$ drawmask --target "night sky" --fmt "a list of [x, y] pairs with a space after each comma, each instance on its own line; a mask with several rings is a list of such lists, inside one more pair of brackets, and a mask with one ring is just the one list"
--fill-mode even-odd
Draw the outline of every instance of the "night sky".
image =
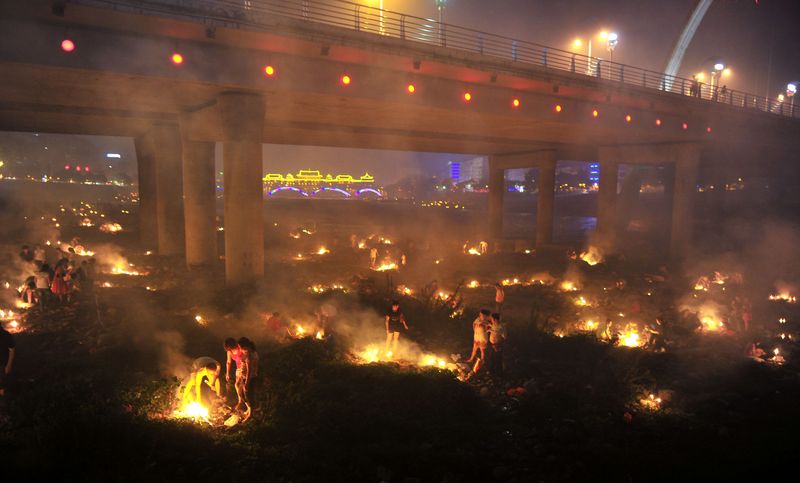
[[[569, 50], [575, 37], [585, 40], [603, 30], [618, 32], [619, 40], [614, 56], [615, 61], [662, 72], [677, 39], [695, 5], [696, 0], [638, 0], [632, 1], [588, 0], [448, 0], [444, 22]], [[732, 70], [732, 75], [721, 82], [730, 88], [775, 98], [790, 81], [800, 80], [800, 38], [797, 34], [800, 17], [800, 0], [717, 0], [712, 4], [686, 54], [678, 75], [689, 77], [696, 72], [709, 72], [713, 62], [722, 61]], [[300, 169], [319, 169], [325, 172], [359, 175], [368, 170], [383, 184], [390, 184], [405, 176], [425, 171], [433, 174], [441, 171], [448, 161], [469, 160], [469, 156], [267, 145], [264, 149], [264, 172], [295, 172]], [[123, 153], [123, 159], [114, 167], [135, 176], [134, 150], [131, 139], [86, 137], [97, 149], [97, 153], [82, 161], [102, 165], [106, 151]], [[384, 9], [427, 18], [437, 18], [434, 0], [384, 0]], [[34, 141], [49, 144], [51, 150], [59, 150], [59, 137], [41, 136]], [[606, 53], [596, 40], [593, 55], [603, 57]], [[9, 135], [0, 133], [0, 144], [10, 141]], [[366, 4], [377, 5], [379, 0], [363, 0]]]

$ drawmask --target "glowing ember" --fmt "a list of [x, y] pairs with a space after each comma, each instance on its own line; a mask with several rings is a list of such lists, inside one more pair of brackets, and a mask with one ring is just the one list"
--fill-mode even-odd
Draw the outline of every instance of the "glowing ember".
[[588, 250], [581, 253], [580, 258], [589, 265], [593, 266], [603, 262], [604, 260], [603, 256], [599, 249], [593, 246], [589, 246]]
[[99, 228], [101, 232], [108, 233], [116, 233], [122, 231], [122, 227], [119, 223], [115, 223], [107, 222], [108, 223], [103, 223]]
[[640, 347], [644, 345], [645, 341], [639, 334], [637, 325], [632, 324], [628, 324], [625, 328], [619, 335], [618, 345], [628, 347]]

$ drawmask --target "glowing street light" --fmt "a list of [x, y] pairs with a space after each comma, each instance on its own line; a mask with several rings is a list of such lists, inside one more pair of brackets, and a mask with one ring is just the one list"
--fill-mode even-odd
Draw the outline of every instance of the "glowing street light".
[[[593, 37], [606, 43], [606, 48], [610, 53], [612, 62], [613, 60], [613, 52], [618, 44], [619, 36], [616, 32], [609, 32], [605, 30], [602, 30]], [[587, 56], [588, 58], [586, 75], [592, 75], [594, 71], [595, 60], [592, 55], [593, 38], [591, 36], [587, 42]], [[582, 49], [584, 42], [581, 38], [575, 38], [572, 43], [572, 48], [577, 51]]]
[[613, 62], [613, 53], [618, 43], [618, 33], [612, 32], [607, 35], [607, 49], [610, 54], [610, 61]]
[[64, 52], [73, 52], [75, 48], [75, 44], [72, 40], [68, 39], [64, 39], [61, 43], [61, 47]]

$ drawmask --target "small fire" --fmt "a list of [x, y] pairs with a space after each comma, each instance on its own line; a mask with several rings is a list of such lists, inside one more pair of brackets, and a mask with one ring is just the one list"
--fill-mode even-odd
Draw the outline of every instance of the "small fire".
[[724, 324], [719, 320], [715, 317], [710, 315], [705, 315], [701, 317], [701, 322], [703, 326], [703, 330], [706, 331], [715, 332], [724, 329]]
[[564, 280], [560, 285], [561, 290], [566, 292], [573, 291], [577, 291], [578, 289], [577, 284], [571, 281]]
[[325, 335], [324, 331], [320, 330], [318, 330], [315, 335], [315, 338], [318, 340], [323, 340], [325, 336]]
[[99, 228], [101, 232], [108, 233], [116, 233], [122, 231], [122, 226], [118, 223], [106, 222], [108, 223], [103, 223]]
[[397, 287], [397, 291], [402, 294], [408, 296], [412, 296], [414, 292], [412, 289], [404, 285], [400, 285], [398, 286]]
[[618, 345], [628, 347], [639, 347], [643, 346], [645, 342], [639, 334], [637, 325], [632, 324], [627, 324], [624, 330], [619, 335]]
[[330, 250], [323, 246], [319, 248], [316, 253], [318, 255], [322, 255], [329, 254], [330, 252]]
[[109, 288], [114, 287], [112, 286], [114, 285], [109, 282], [103, 282], [102, 287], [105, 288]]
[[346, 286], [339, 284], [324, 285], [322, 284], [315, 284], [308, 288], [309, 292], [320, 294], [332, 291], [340, 291], [347, 292]]
[[191, 419], [196, 422], [204, 422], [210, 424], [209, 415], [209, 410], [200, 403], [195, 401], [186, 405], [179, 410], [175, 412], [174, 416], [178, 418], [184, 418]]
[[382, 264], [376, 267], [372, 268], [373, 270], [378, 271], [383, 271], [396, 270], [398, 267], [396, 263], [397, 262], [389, 261], [384, 261]]
[[587, 307], [592, 305], [589, 301], [588, 302], [584, 296], [580, 296], [574, 300], [575, 304], [582, 307]]
[[295, 336], [300, 337], [304, 337], [306, 334], [306, 329], [301, 325], [297, 324], [296, 327], [295, 332]]
[[775, 348], [773, 351], [773, 357], [769, 359], [769, 361], [775, 364], [780, 365], [785, 363], [785, 359], [780, 353], [780, 352], [779, 348]]
[[581, 253], [580, 258], [590, 266], [594, 266], [604, 261], [603, 256], [599, 249], [593, 246], [589, 246], [588, 250]]
[[796, 303], [796, 297], [791, 295], [785, 291], [784, 293], [774, 294], [769, 296], [769, 301], [784, 301], [788, 303]]
[[207, 326], [208, 322], [200, 315], [199, 314], [194, 317], [194, 319], [198, 325], [203, 326]]
[[467, 285], [468, 288], [478, 288], [480, 285], [480, 283], [476, 280], [471, 280]]
[[585, 331], [590, 332], [597, 330], [598, 329], [599, 325], [596, 321], [592, 320], [585, 320], [587, 321], [583, 321], [577, 325], [577, 329], [581, 331]]
[[93, 227], [94, 225], [93, 221], [89, 218], [85, 218], [80, 221], [79, 225], [83, 227]]
[[478, 249], [474, 248], [470, 248], [467, 250], [467, 254], [472, 255], [481, 256], [481, 252]]
[[114, 266], [113, 266], [110, 273], [116, 275], [120, 275], [141, 276], [146, 274], [130, 268], [135, 266], [131, 263], [128, 263], [126, 268], [125, 263], [119, 262]]
[[654, 411], [661, 409], [662, 399], [651, 393], [647, 398], [642, 398], [640, 401], [641, 405], [647, 409]]

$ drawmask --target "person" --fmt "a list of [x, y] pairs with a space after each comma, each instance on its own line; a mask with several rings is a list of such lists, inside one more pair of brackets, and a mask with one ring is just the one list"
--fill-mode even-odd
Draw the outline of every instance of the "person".
[[486, 326], [491, 312], [487, 309], [481, 309], [477, 318], [473, 322], [473, 346], [471, 355], [467, 362], [471, 363], [476, 360], [476, 356], [480, 351], [479, 361], [485, 361], [485, 351], [487, 344], [487, 333]]
[[408, 326], [403, 313], [400, 309], [399, 301], [393, 299], [391, 306], [385, 317], [385, 321], [387, 337], [386, 342], [386, 353], [394, 353], [397, 349], [401, 329], [408, 331]]
[[0, 397], [5, 396], [6, 383], [12, 372], [13, 364], [15, 356], [15, 344], [13, 336], [0, 325]]
[[487, 242], [484, 240], [483, 240], [479, 242], [479, 250], [481, 254], [487, 254], [488, 252], [488, 242]]
[[46, 254], [45, 250], [41, 245], [37, 244], [35, 247], [34, 252], [34, 258], [33, 256], [34, 261], [39, 263], [42, 264], [46, 263]]
[[33, 305], [37, 300], [36, 278], [35, 275], [27, 278], [23, 284], [20, 293], [20, 298], [24, 304]]
[[184, 405], [194, 402], [198, 402], [206, 406], [211, 406], [214, 400], [210, 400], [206, 390], [206, 394], [204, 394], [204, 386], [210, 389], [217, 398], [221, 397], [220, 383], [219, 378], [221, 370], [221, 366], [219, 362], [210, 357], [204, 356], [194, 360], [192, 366], [192, 371], [185, 381], [182, 401]]
[[50, 288], [53, 294], [58, 297], [59, 301], [63, 304], [70, 291], [68, 276], [68, 265], [62, 260], [57, 264]]
[[35, 274], [35, 283], [38, 294], [39, 305], [41, 310], [45, 310], [51, 292], [50, 288], [51, 286], [50, 267], [45, 263]]
[[28, 245], [23, 245], [21, 251], [19, 255], [22, 260], [26, 262], [31, 262], [33, 261], [34, 257], [33, 253]]
[[646, 331], [649, 335], [647, 343], [647, 346], [658, 352], [662, 352], [666, 350], [664, 319], [660, 316], [655, 318], [655, 322], [646, 328]]
[[245, 390], [248, 402], [253, 401], [255, 393], [258, 387], [260, 358], [255, 345], [251, 340], [245, 337], [241, 337], [238, 341], [239, 347], [247, 351], [249, 358], [249, 366], [248, 377], [245, 383]]
[[375, 267], [377, 261], [378, 251], [376, 247], [372, 247], [370, 250], [370, 267]]
[[231, 366], [233, 361], [236, 365], [234, 386], [237, 396], [237, 404], [234, 409], [239, 412], [244, 404], [245, 408], [245, 412], [249, 413], [250, 408], [246, 390], [246, 385], [249, 378], [249, 353], [241, 347], [235, 339], [231, 338], [227, 338], [224, 342], [224, 348], [226, 352], [226, 382], [230, 383], [231, 379]]
[[506, 332], [504, 324], [501, 321], [501, 317], [499, 313], [492, 313], [490, 317], [489, 329], [489, 340], [491, 345], [489, 363], [489, 370], [492, 375], [496, 377], [502, 377], [504, 371], [503, 350], [506, 338]]
[[505, 294], [504, 289], [501, 283], [497, 282], [495, 285], [495, 312], [501, 313], [505, 298]]

